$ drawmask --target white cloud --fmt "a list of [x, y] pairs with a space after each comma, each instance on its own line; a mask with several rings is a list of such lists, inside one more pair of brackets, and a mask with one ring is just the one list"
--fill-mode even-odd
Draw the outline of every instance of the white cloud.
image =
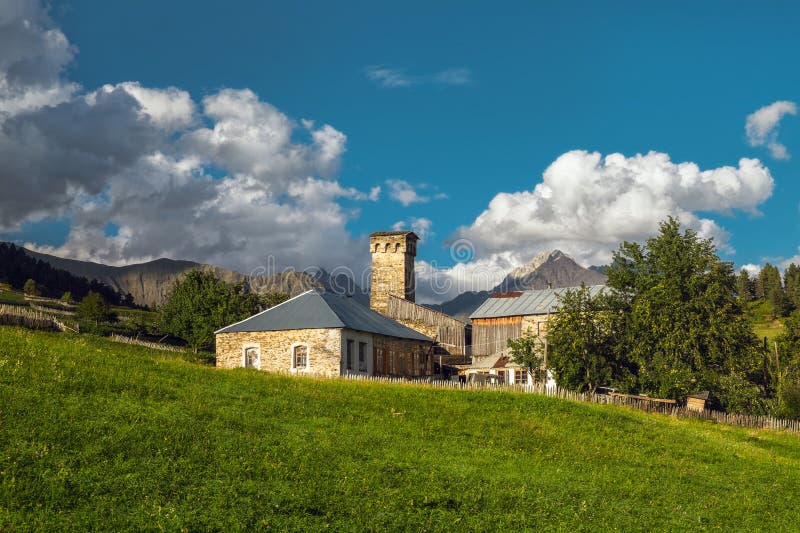
[[381, 87], [391, 88], [408, 87], [417, 83], [416, 79], [406, 74], [403, 69], [388, 68], [381, 66], [370, 66], [365, 69], [366, 77]]
[[380, 186], [375, 186], [370, 189], [368, 196], [368, 200], [375, 202], [379, 200], [382, 190]]
[[[417, 301], [424, 303], [439, 303], [450, 300], [462, 293], [468, 291], [485, 291], [490, 290], [502, 282], [509, 271], [523, 263], [522, 259], [514, 252], [505, 252], [492, 254], [488, 256], [462, 261], [458, 260], [458, 243], [451, 247], [451, 253], [458, 261], [452, 266], [443, 267], [434, 262], [416, 261], [415, 270], [417, 278], [416, 285]], [[468, 251], [464, 258], [469, 258]]]
[[790, 101], [777, 101], [769, 105], [762, 107], [747, 117], [745, 128], [748, 141], [751, 146], [767, 146], [775, 159], [788, 159], [789, 155], [786, 147], [777, 140], [780, 121], [786, 115], [796, 115], [797, 107], [795, 103]]
[[433, 223], [430, 219], [422, 217], [412, 217], [408, 219], [395, 222], [392, 226], [392, 230], [397, 231], [410, 230], [417, 234], [418, 237], [423, 241], [425, 241], [434, 235], [432, 229]]
[[460, 228], [456, 235], [474, 244], [478, 258], [510, 251], [527, 260], [539, 251], [560, 249], [584, 264], [605, 264], [620, 241], [640, 241], [657, 232], [659, 223], [669, 215], [676, 216], [684, 225], [696, 229], [703, 237], [714, 237], [718, 246], [726, 247], [727, 233], [712, 219], [700, 217], [699, 212], [729, 213], [736, 209], [757, 215], [757, 206], [771, 195], [774, 183], [769, 170], [757, 159], [741, 159], [738, 166], [702, 170], [694, 163], [673, 163], [667, 154], [652, 152], [631, 157], [615, 154], [604, 157], [600, 153], [575, 150], [563, 154], [546, 169], [540, 182], [530, 191], [498, 194], [470, 226]]
[[434, 82], [444, 85], [464, 85], [472, 83], [472, 74], [470, 70], [465, 68], [450, 68], [437, 73], [431, 77]]
[[[71, 218], [71, 229], [63, 246], [33, 248], [69, 257], [118, 264], [164, 257], [197, 260], [248, 272], [268, 264], [267, 256], [274, 255], [277, 268], [317, 266], [330, 269], [339, 265], [364, 266], [368, 258], [366, 239], [352, 237], [345, 227], [359, 209], [342, 207], [339, 200], [363, 201], [379, 199], [380, 187], [364, 192], [341, 184], [335, 177], [346, 148], [347, 136], [332, 126], [302, 119], [299, 124], [251, 91], [227, 89], [206, 96], [199, 107], [187, 92], [176, 87], [148, 88], [133, 80], [85, 92], [61, 76], [75, 51], [37, 3], [13, 1], [0, 4], [0, 189], [0, 231], [16, 231], [23, 222], [64, 216]], [[311, 137], [305, 143], [294, 138], [297, 127], [306, 127]], [[109, 223], [119, 228], [115, 236], [105, 235]]]
[[65, 101], [79, 88], [77, 84], [61, 79], [61, 74], [66, 65], [71, 61], [76, 51], [75, 47], [70, 45], [66, 37], [53, 23], [44, 7], [38, 3], [27, 0], [4, 0], [0, 9], [0, 123], [7, 116], [38, 109], [47, 105], [52, 105]]
[[[154, 124], [171, 132], [181, 130], [190, 126], [195, 120], [196, 107], [188, 92], [172, 87], [164, 89], [154, 89], [142, 87], [138, 82], [125, 82], [117, 85], [105, 85], [99, 90], [106, 93], [112, 92], [118, 88], [122, 88], [136, 99], [140, 106], [140, 114], [150, 120]], [[88, 100], [96, 99], [96, 92], [86, 96]]]
[[388, 67], [381, 65], [373, 65], [365, 68], [366, 77], [380, 87], [389, 88], [404, 88], [421, 85], [456, 86], [471, 84], [473, 80], [472, 73], [468, 68], [448, 68], [434, 73], [414, 75], [407, 73], [406, 69]]
[[447, 198], [446, 194], [437, 191], [435, 187], [425, 183], [412, 184], [405, 180], [389, 179], [385, 181], [389, 188], [389, 197], [397, 201], [406, 207], [415, 203], [426, 203], [433, 199], [442, 199]]
[[737, 271], [745, 270], [751, 278], [757, 277], [761, 270], [762, 266], [750, 263], [741, 266]]

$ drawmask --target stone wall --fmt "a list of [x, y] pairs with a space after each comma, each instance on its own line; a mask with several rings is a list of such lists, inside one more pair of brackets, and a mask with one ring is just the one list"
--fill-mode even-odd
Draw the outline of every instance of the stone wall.
[[416, 237], [413, 233], [397, 232], [384, 232], [371, 235], [370, 242], [370, 249], [372, 260], [370, 299], [371, 308], [386, 315], [387, 299], [390, 294], [400, 297], [412, 302], [415, 298], [414, 259], [416, 253]]
[[[260, 369], [273, 372], [302, 372], [325, 375], [338, 375], [340, 371], [342, 340], [341, 330], [333, 328], [327, 329], [314, 329], [250, 332], [241, 332], [221, 333], [216, 335], [216, 366], [223, 368], [234, 368], [243, 366], [245, 347], [256, 347], [260, 349]], [[308, 369], [292, 370], [292, 349], [298, 344], [308, 345]]]

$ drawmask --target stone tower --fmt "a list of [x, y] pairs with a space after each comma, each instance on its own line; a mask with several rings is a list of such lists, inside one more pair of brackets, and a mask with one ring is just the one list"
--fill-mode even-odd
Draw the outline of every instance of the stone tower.
[[376, 232], [370, 235], [370, 248], [372, 259], [371, 286], [370, 291], [370, 307], [385, 315], [389, 294], [411, 301], [415, 302], [415, 286], [414, 263], [418, 238], [415, 233], [408, 231], [393, 231], [389, 232]]

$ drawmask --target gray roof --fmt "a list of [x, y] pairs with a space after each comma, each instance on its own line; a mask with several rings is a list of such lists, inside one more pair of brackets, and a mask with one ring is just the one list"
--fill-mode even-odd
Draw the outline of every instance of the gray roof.
[[[557, 311], [559, 296], [570, 290], [577, 290], [577, 287], [531, 290], [522, 292], [493, 295], [486, 299], [483, 304], [470, 315], [469, 319], [496, 318], [515, 316], [538, 315]], [[606, 285], [594, 285], [587, 287], [593, 297], [606, 289]]]
[[220, 329], [215, 333], [275, 331], [297, 329], [346, 328], [359, 331], [406, 339], [433, 342], [430, 338], [391, 319], [359, 303], [349, 296], [310, 290], [285, 302], [242, 321]]

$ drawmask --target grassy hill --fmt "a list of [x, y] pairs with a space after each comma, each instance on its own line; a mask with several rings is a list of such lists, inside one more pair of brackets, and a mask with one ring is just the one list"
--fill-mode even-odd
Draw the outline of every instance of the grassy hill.
[[753, 329], [760, 341], [766, 337], [768, 341], [772, 341], [782, 332], [784, 327], [781, 319], [776, 317], [771, 304], [764, 300], [757, 300], [748, 303], [746, 309], [753, 325]]
[[114, 344], [98, 337], [45, 333], [0, 326], [0, 529], [27, 530], [145, 529], [236, 530], [244, 528], [366, 530], [517, 529], [608, 530], [787, 530], [797, 528], [796, 496], [800, 491], [800, 436], [742, 429], [607, 406], [591, 405], [511, 392], [439, 390], [424, 387], [282, 377], [247, 370], [223, 371], [183, 361], [178, 357], [133, 346]]

